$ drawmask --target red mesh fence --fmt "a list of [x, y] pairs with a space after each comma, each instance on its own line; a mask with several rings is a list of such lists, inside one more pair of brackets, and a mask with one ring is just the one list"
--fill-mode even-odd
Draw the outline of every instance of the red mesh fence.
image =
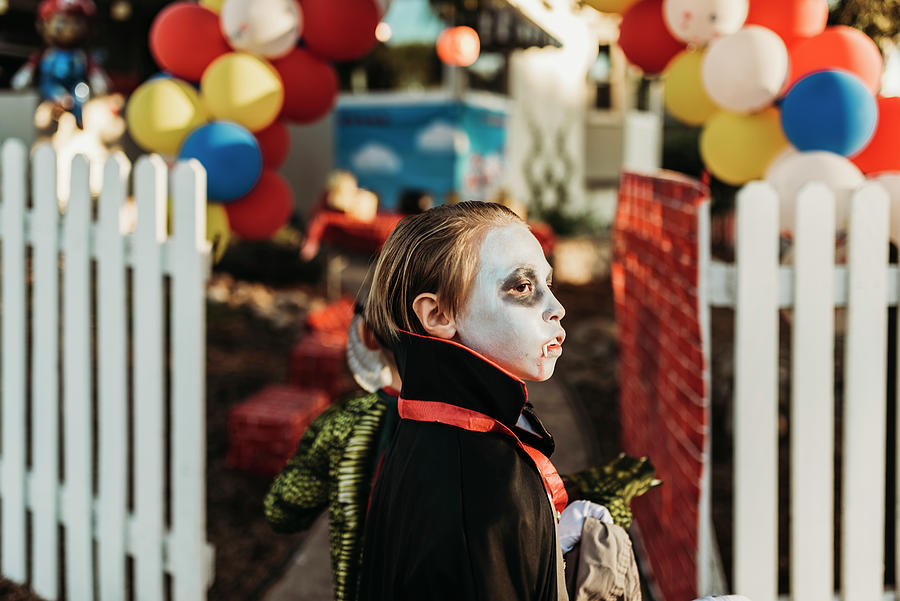
[[702, 201], [709, 196], [703, 184], [675, 174], [654, 177], [625, 173], [621, 181], [614, 237], [614, 260], [612, 270], [620, 348], [619, 370], [622, 438], [625, 451], [634, 456], [649, 455], [664, 486], [635, 500], [634, 509], [651, 567], [664, 601], [691, 601], [697, 594], [698, 531], [703, 451], [707, 431], [708, 407], [698, 295], [699, 256], [698, 215]]

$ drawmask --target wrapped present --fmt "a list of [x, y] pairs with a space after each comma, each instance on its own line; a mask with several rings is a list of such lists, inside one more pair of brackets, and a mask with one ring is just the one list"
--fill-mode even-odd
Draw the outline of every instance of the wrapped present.
[[343, 334], [345, 341], [348, 330], [354, 314], [355, 299], [351, 296], [345, 296], [335, 301], [328, 304], [322, 308], [309, 313], [306, 320], [307, 325], [311, 330]]
[[280, 471], [295, 451], [299, 441], [309, 425], [331, 402], [331, 394], [322, 390], [283, 385], [272, 385], [258, 392], [233, 408], [229, 414], [228, 427], [229, 449], [226, 459], [227, 467], [263, 476], [272, 476]]
[[313, 331], [301, 337], [294, 346], [291, 357], [289, 371], [289, 380], [291, 384], [308, 388], [316, 388], [324, 390], [335, 396], [343, 392], [352, 390], [355, 386], [349, 373], [346, 360], [347, 340], [347, 327], [341, 331]]
[[325, 244], [341, 251], [375, 254], [379, 251], [389, 235], [405, 215], [400, 213], [388, 212], [378, 212], [371, 220], [361, 221], [348, 214], [328, 209], [317, 210], [311, 217], [307, 229], [307, 237], [301, 254], [308, 260], [316, 255], [321, 244]]

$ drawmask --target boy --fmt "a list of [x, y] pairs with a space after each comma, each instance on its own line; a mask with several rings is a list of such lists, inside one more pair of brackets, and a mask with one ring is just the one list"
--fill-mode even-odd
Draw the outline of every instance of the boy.
[[528, 406], [524, 380], [544, 380], [551, 377], [566, 335], [560, 323], [566, 312], [550, 290], [551, 270], [536, 239], [517, 215], [497, 204], [469, 202], [439, 207], [402, 221], [386, 243], [377, 264], [364, 318], [377, 336], [392, 346], [403, 385], [397, 405], [401, 419], [375, 485], [367, 520], [360, 594], [360, 600], [468, 599], [557, 601], [566, 597], [561, 550], [556, 535], [557, 517], [567, 502], [564, 486], [548, 458], [555, 446], [552, 438]]

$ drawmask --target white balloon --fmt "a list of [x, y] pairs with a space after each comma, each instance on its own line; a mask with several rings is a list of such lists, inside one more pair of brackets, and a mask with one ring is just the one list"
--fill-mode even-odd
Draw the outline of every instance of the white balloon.
[[746, 113], [758, 111], [770, 105], [780, 92], [788, 75], [788, 54], [784, 43], [780, 37], [769, 29], [759, 26], [747, 26], [738, 32], [713, 41], [708, 48], [702, 66], [702, 81], [711, 99], [721, 107], [737, 112]]
[[826, 185], [835, 195], [836, 207], [836, 226], [840, 229], [846, 226], [849, 216], [849, 201], [852, 194], [865, 180], [864, 175], [850, 160], [834, 153], [822, 151], [800, 152], [792, 149], [776, 158], [766, 172], [765, 180], [771, 184], [778, 194], [780, 201], [780, 231], [785, 232], [793, 232], [795, 224], [795, 212], [796, 196], [807, 183], [820, 182]]
[[900, 239], [894, 233], [900, 231], [900, 172], [889, 172], [876, 175], [871, 179], [884, 187], [888, 194], [890, 201], [890, 216], [889, 231], [891, 241], [900, 246]]
[[708, 46], [701, 69], [703, 85], [711, 99], [722, 108], [741, 113], [757, 112], [767, 107], [775, 100], [782, 89], [789, 72], [789, 60], [786, 46], [779, 36], [767, 28], [751, 25], [731, 35], [716, 39]]
[[749, 5], [748, 0], [663, 0], [663, 10], [665, 23], [674, 37], [687, 43], [701, 45], [708, 43], [716, 37], [737, 32], [744, 24], [748, 14]]
[[296, 0], [225, 0], [220, 13], [220, 23], [222, 31], [232, 48], [255, 53], [268, 58], [277, 58], [288, 54], [296, 45], [301, 33], [302, 23], [302, 16], [299, 5]]

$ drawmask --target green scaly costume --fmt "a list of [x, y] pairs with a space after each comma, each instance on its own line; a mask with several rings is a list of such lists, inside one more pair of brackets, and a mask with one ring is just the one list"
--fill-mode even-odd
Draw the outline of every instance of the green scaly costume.
[[[297, 452], [271, 486], [264, 503], [266, 518], [276, 532], [295, 532], [307, 529], [325, 508], [329, 508], [330, 518], [329, 538], [332, 561], [335, 601], [356, 601], [358, 591], [364, 523], [373, 476], [398, 422], [396, 399], [381, 391], [364, 396], [343, 400], [322, 413], [309, 427], [299, 443]], [[616, 524], [628, 529], [632, 520], [630, 500], [661, 484], [654, 476], [654, 468], [647, 458], [634, 459], [623, 454], [607, 465], [590, 468], [563, 478], [570, 500], [584, 499], [606, 506]]]

